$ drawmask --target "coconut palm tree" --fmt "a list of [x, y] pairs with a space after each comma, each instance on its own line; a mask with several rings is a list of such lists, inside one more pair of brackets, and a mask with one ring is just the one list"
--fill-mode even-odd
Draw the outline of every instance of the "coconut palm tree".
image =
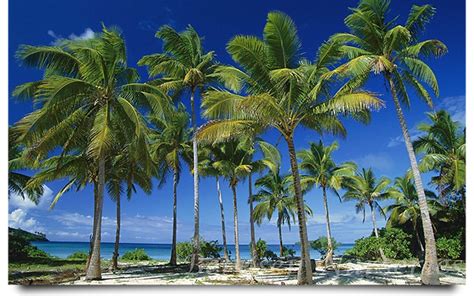
[[116, 232], [114, 244], [114, 250], [111, 262], [111, 270], [114, 271], [118, 269], [119, 246], [120, 242], [121, 220], [121, 197], [125, 192], [129, 201], [133, 193], [136, 193], [136, 188], [135, 184], [139, 185], [142, 190], [147, 194], [151, 194], [152, 189], [151, 174], [139, 165], [139, 161], [135, 159], [136, 155], [130, 150], [134, 148], [130, 146], [126, 147], [121, 149], [121, 152], [112, 160], [111, 169], [106, 176], [107, 189], [109, 196], [116, 202]]
[[442, 110], [435, 113], [428, 113], [428, 117], [431, 121], [431, 124], [423, 123], [417, 127], [424, 134], [413, 142], [415, 152], [424, 154], [419, 164], [421, 172], [434, 171], [438, 174], [432, 178], [432, 183], [436, 185], [440, 193], [441, 198], [451, 195], [459, 194], [464, 201], [465, 197], [466, 173], [465, 171], [466, 163], [466, 145], [465, 130], [461, 131], [459, 123], [452, 120], [450, 115], [446, 111]]
[[421, 210], [426, 247], [425, 260], [420, 280], [425, 284], [439, 284], [439, 271], [436, 252], [436, 245], [421, 177], [416, 157], [403, 113], [402, 104], [409, 108], [410, 102], [408, 91], [409, 87], [431, 107], [432, 103], [431, 97], [426, 87], [431, 88], [436, 96], [440, 95], [436, 77], [431, 68], [425, 63], [423, 58], [433, 56], [438, 57], [447, 52], [447, 47], [440, 41], [435, 39], [419, 41], [419, 37], [435, 13], [435, 9], [430, 5], [413, 5], [404, 24], [399, 24], [396, 19], [390, 19], [388, 15], [390, 0], [361, 0], [356, 8], [351, 9], [351, 14], [345, 18], [345, 23], [349, 30], [349, 33], [339, 33], [332, 36], [331, 40], [344, 43], [341, 49], [345, 54], [349, 61], [336, 69], [334, 73], [356, 77], [350, 82], [354, 86], [365, 84], [372, 72], [381, 76], [389, 87], [401, 128], [414, 177], [415, 184]]
[[337, 190], [341, 189], [342, 183], [345, 177], [353, 175], [355, 170], [355, 163], [344, 163], [340, 165], [337, 165], [332, 158], [332, 153], [338, 149], [338, 144], [335, 142], [328, 146], [324, 146], [323, 142], [319, 140], [319, 143], [310, 143], [310, 149], [299, 151], [296, 156], [301, 160], [299, 166], [304, 173], [306, 174], [301, 177], [302, 184], [313, 186], [318, 186], [322, 189], [323, 197], [323, 203], [325, 211], [327, 239], [328, 243], [328, 250], [324, 261], [326, 266], [333, 265], [333, 250], [329, 210], [327, 198], [327, 191], [331, 190], [334, 194], [340, 198]]
[[[269, 172], [268, 174], [256, 180], [255, 186], [261, 189], [252, 198], [258, 203], [255, 207], [253, 215], [255, 220], [258, 225], [262, 224], [264, 218], [271, 220], [274, 213], [277, 212], [277, 218], [276, 223], [278, 228], [280, 252], [280, 257], [284, 257], [284, 249], [282, 235], [282, 225], [287, 224], [290, 231], [291, 227], [291, 224], [295, 222], [295, 214], [297, 210], [297, 205], [294, 196], [294, 190], [291, 189], [292, 185], [291, 179], [291, 175], [282, 175], [278, 172]], [[305, 206], [305, 210], [308, 215], [312, 214], [311, 209], [307, 206]]]
[[234, 91], [243, 86], [240, 95], [230, 91], [208, 91], [203, 98], [204, 116], [213, 120], [203, 126], [198, 136], [203, 141], [218, 141], [251, 132], [258, 133], [272, 127], [277, 129], [287, 143], [298, 207], [297, 213], [301, 246], [301, 261], [298, 277], [298, 284], [312, 284], [312, 277], [303, 200], [294, 144], [295, 131], [300, 124], [321, 133], [329, 131], [335, 134], [345, 134], [345, 129], [336, 114], [352, 114], [362, 120], [367, 120], [368, 108], [379, 108], [383, 103], [370, 93], [345, 87], [330, 96], [330, 81], [323, 78], [323, 74], [328, 72], [330, 67], [340, 56], [340, 52], [335, 43], [325, 43], [319, 48], [315, 62], [311, 63], [301, 57], [300, 44], [295, 25], [287, 15], [279, 12], [269, 12], [262, 39], [254, 36], [236, 36], [227, 44], [227, 50], [241, 69], [229, 67], [221, 67], [217, 69], [227, 80], [226, 86]]
[[30, 181], [31, 177], [25, 174], [18, 172], [20, 170], [26, 169], [32, 166], [22, 156], [22, 151], [21, 147], [17, 142], [16, 144], [12, 134], [13, 133], [9, 133], [9, 151], [8, 155], [9, 159], [8, 194], [9, 199], [12, 194], [16, 194], [20, 196], [24, 199], [27, 198], [36, 204], [39, 204], [40, 199], [44, 192], [44, 188], [42, 184], [38, 184], [37, 186], [33, 187], [27, 187], [27, 183]]
[[[420, 247], [421, 253], [424, 253], [424, 246], [419, 231], [419, 227], [421, 224], [421, 217], [416, 190], [411, 172], [407, 172], [403, 177], [396, 177], [394, 184], [394, 188], [397, 190], [394, 194], [395, 202], [384, 209], [385, 212], [390, 214], [387, 221], [386, 227], [390, 228], [400, 225], [411, 224], [411, 230], [416, 238], [418, 246]], [[431, 217], [436, 216], [436, 210], [441, 208], [439, 204], [435, 199], [436, 197], [433, 192], [425, 190], [425, 195], [430, 198], [428, 201]]]
[[133, 91], [125, 88], [128, 83], [138, 81], [138, 75], [135, 69], [127, 67], [125, 42], [117, 29], [103, 27], [102, 33], [90, 40], [64, 40], [57, 46], [21, 46], [17, 53], [22, 64], [46, 70], [43, 79], [18, 86], [13, 93], [15, 97], [31, 98], [39, 108], [22, 118], [13, 128], [18, 136], [16, 140], [25, 146], [25, 154], [32, 162], [39, 162], [58, 146], [61, 150], [59, 164], [68, 153], [77, 153], [76, 149], [82, 149], [81, 153], [86, 155], [92, 165], [93, 179], [89, 171], [85, 171], [82, 180], [92, 181], [95, 189], [93, 235], [93, 248], [90, 261], [86, 274], [86, 280], [101, 279], [100, 258], [101, 224], [104, 189], [106, 182], [106, 163], [110, 164], [113, 148], [117, 138], [137, 142], [134, 152], [141, 156], [140, 160], [146, 163], [149, 158], [147, 146], [146, 125], [136, 106], [142, 106], [154, 109], [162, 105], [163, 95], [149, 87], [149, 93]]
[[[267, 169], [274, 173], [278, 173], [281, 162], [281, 155], [278, 149], [274, 146], [264, 141], [262, 141], [253, 137], [248, 137], [245, 139], [249, 144], [248, 152], [251, 156], [252, 160], [251, 167], [251, 171], [248, 176], [248, 181], [249, 195], [248, 199], [249, 209], [250, 238], [250, 244], [252, 261], [253, 267], [258, 267], [259, 263], [259, 257], [256, 250], [254, 212], [252, 186], [253, 188], [252, 175], [255, 173], [261, 172]], [[255, 159], [256, 151], [261, 151], [262, 157]]]
[[215, 72], [216, 66], [215, 55], [213, 51], [205, 52], [202, 45], [202, 39], [198, 34], [193, 27], [189, 25], [184, 32], [178, 32], [169, 26], [165, 25], [160, 28], [155, 36], [163, 41], [163, 47], [164, 53], [160, 53], [144, 56], [137, 64], [147, 66], [150, 77], [158, 78], [150, 82], [150, 84], [156, 85], [163, 90], [172, 94], [172, 96], [178, 98], [186, 93], [190, 96], [191, 118], [191, 122], [193, 134], [193, 160], [194, 192], [194, 222], [193, 253], [191, 259], [191, 271], [198, 271], [199, 247], [199, 190], [198, 153], [198, 144], [195, 136], [197, 127], [197, 117], [200, 113], [195, 111], [195, 105], [196, 95], [202, 92], [211, 84], [219, 80], [219, 76]]
[[[225, 218], [220, 181], [221, 176], [219, 171], [213, 165], [215, 161], [219, 161], [215, 157], [215, 153], [220, 154], [219, 151], [220, 147], [213, 145], [208, 145], [199, 150], [202, 154], [203, 152], [207, 154], [204, 160], [200, 161], [199, 166], [199, 170], [202, 176], [211, 176], [215, 178], [216, 182], [217, 196], [219, 205], [221, 221], [221, 228], [224, 259], [226, 262], [230, 261], [228, 248], [227, 245], [227, 240], [225, 224]], [[214, 153], [212, 152], [218, 150]]]
[[220, 175], [224, 177], [228, 182], [233, 194], [234, 226], [234, 233], [235, 255], [236, 259], [235, 266], [236, 271], [239, 272], [241, 267], [239, 237], [237, 197], [237, 192], [236, 190], [237, 184], [250, 174], [252, 170], [252, 163], [251, 154], [248, 153], [249, 149], [248, 142], [236, 140], [233, 140], [218, 144], [219, 149], [214, 151], [216, 159], [213, 164], [214, 168], [219, 171]]
[[173, 176], [173, 219], [172, 242], [170, 261], [170, 265], [177, 265], [177, 259], [176, 247], [177, 241], [177, 189], [180, 177], [183, 161], [188, 159], [192, 150], [191, 137], [191, 132], [188, 127], [189, 117], [185, 110], [184, 105], [180, 104], [177, 110], [168, 113], [163, 116], [150, 116], [149, 120], [155, 127], [150, 137], [151, 141], [150, 148], [153, 159], [158, 163], [161, 177], [160, 185], [162, 185], [166, 179], [166, 172], [171, 172]]
[[[371, 168], [368, 168], [356, 173], [356, 175], [344, 178], [343, 184], [343, 188], [347, 190], [342, 197], [344, 201], [356, 201], [356, 213], [363, 212], [363, 222], [365, 222], [365, 207], [368, 206], [370, 210], [374, 233], [377, 239], [379, 237], [378, 229], [376, 223], [376, 210], [386, 219], [385, 213], [379, 202], [379, 201], [388, 199], [397, 196], [396, 191], [390, 186], [391, 180], [385, 177], [376, 178]], [[382, 260], [386, 261], [385, 255], [382, 249], [379, 249]]]

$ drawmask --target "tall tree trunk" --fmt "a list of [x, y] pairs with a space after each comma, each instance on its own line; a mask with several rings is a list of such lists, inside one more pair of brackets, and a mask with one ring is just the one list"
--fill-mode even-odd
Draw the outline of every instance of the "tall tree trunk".
[[235, 254], [236, 258], [235, 265], [236, 272], [240, 272], [241, 263], [240, 256], [239, 236], [238, 223], [238, 217], [237, 198], [236, 187], [235, 185], [231, 185], [232, 190], [233, 194], [233, 198], [234, 216], [234, 232], [235, 250]]
[[196, 114], [194, 98], [194, 88], [192, 89], [191, 98], [192, 119], [193, 135], [193, 170], [194, 192], [194, 227], [193, 246], [193, 250], [191, 258], [190, 267], [190, 272], [195, 272], [199, 270], [199, 253], [200, 249], [199, 234], [199, 186], [198, 163], [198, 149], [196, 133], [197, 131]]
[[119, 246], [120, 238], [121, 217], [121, 200], [120, 193], [116, 201], [116, 232], [114, 246], [114, 252], [112, 258], [111, 269], [114, 271], [118, 269]]
[[252, 184], [252, 180], [251, 175], [250, 173], [248, 178], [249, 184], [249, 202], [250, 224], [251, 248], [252, 264], [255, 269], [258, 266], [259, 262], [256, 250], [255, 229], [254, 225], [253, 208], [253, 203]]
[[401, 127], [413, 174], [421, 215], [424, 236], [425, 238], [425, 259], [421, 274], [421, 280], [424, 285], [440, 285], [439, 276], [439, 269], [437, 255], [436, 244], [428, 207], [427, 202], [415, 153], [413, 147], [400, 103], [397, 96], [395, 85], [391, 77], [387, 76], [389, 83], [391, 92], [395, 105], [398, 117]]
[[[376, 221], [375, 211], [372, 204], [370, 204], [371, 215], [373, 226], [374, 232], [377, 239], [379, 239], [378, 228], [377, 230]], [[379, 248], [379, 250], [380, 254], [383, 262], [387, 261], [387, 259], [382, 249], [383, 248]]]
[[298, 285], [307, 285], [312, 284], [312, 272], [311, 261], [309, 251], [309, 245], [307, 233], [306, 220], [305, 213], [304, 202], [301, 189], [300, 176], [299, 174], [294, 143], [292, 135], [286, 135], [285, 140], [287, 141], [291, 166], [292, 173], [295, 192], [295, 197], [297, 204], [297, 211], [300, 241], [301, 255], [301, 260], [299, 268], [298, 273], [297, 279]]
[[97, 213], [96, 215], [97, 209], [97, 205], [95, 201], [97, 200], [98, 190], [98, 185], [97, 180], [94, 180], [93, 183], [94, 187], [93, 189], [94, 195], [94, 199], [93, 222], [92, 235], [90, 235], [89, 242], [89, 250], [88, 257], [85, 270], [86, 272], [89, 267], [93, 249], [94, 233], [94, 229], [96, 228], [97, 220]]
[[325, 210], [326, 221], [327, 241], [328, 245], [328, 249], [324, 262], [325, 262], [325, 266], [331, 266], [333, 263], [333, 252], [334, 252], [332, 243], [332, 239], [330, 222], [330, 218], [328, 205], [326, 188], [324, 186], [323, 189], [323, 202]]
[[416, 225], [414, 223], [413, 228], [414, 231], [416, 236], [417, 242], [418, 243], [420, 247], [420, 250], [423, 254], [425, 250], [422, 242], [419, 235]]
[[231, 260], [229, 258], [228, 251], [226, 237], [225, 223], [224, 210], [222, 198], [222, 193], [220, 187], [219, 177], [217, 175], [216, 179], [216, 183], [218, 196], [219, 205], [220, 207], [221, 221], [221, 225], [223, 241], [223, 245], [224, 259], [226, 262]]
[[103, 204], [103, 197], [105, 181], [105, 161], [104, 156], [100, 156], [99, 163], [98, 185], [97, 192], [97, 196], [95, 196], [94, 204], [95, 208], [94, 215], [93, 243], [92, 252], [89, 265], [86, 272], [86, 280], [94, 280], [101, 279], [101, 270], [100, 253], [101, 231], [102, 212]]
[[177, 170], [174, 170], [173, 173], [173, 223], [172, 238], [172, 242], [171, 255], [169, 264], [174, 267], [177, 263], [177, 255], [176, 251], [177, 239], [177, 192], [178, 178], [178, 174]]
[[281, 223], [278, 223], [277, 227], [278, 225], [279, 241], [280, 257], [283, 257], [284, 249], [282, 235]]

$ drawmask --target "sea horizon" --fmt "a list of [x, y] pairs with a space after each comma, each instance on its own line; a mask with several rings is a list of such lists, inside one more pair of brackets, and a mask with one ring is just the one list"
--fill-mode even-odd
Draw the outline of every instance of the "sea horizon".
[[[66, 258], [75, 252], [88, 252], [89, 248], [90, 242], [79, 241], [75, 242], [69, 241], [33, 241], [31, 244], [53, 256], [61, 258]], [[119, 253], [121, 257], [125, 252], [139, 248], [144, 249], [147, 254], [153, 259], [160, 260], [168, 260], [171, 252], [171, 244], [167, 243], [137, 243], [121, 242], [119, 245]], [[114, 242], [101, 242], [101, 257], [105, 259], [110, 259], [112, 256], [114, 248]], [[250, 248], [249, 244], [239, 244], [240, 248], [241, 259], [250, 259]], [[342, 243], [335, 251], [335, 255], [341, 255], [348, 249], [355, 245], [353, 243]], [[267, 248], [278, 255], [279, 253], [279, 244], [267, 244]], [[311, 249], [310, 252], [311, 259], [318, 259], [322, 256], [318, 251]], [[296, 244], [284, 244], [285, 247], [291, 248], [296, 251], [296, 256], [299, 256], [299, 246]], [[230, 257], [234, 259], [235, 249], [235, 244], [227, 244], [230, 253]], [[224, 256], [222, 250], [220, 253], [221, 257]]]

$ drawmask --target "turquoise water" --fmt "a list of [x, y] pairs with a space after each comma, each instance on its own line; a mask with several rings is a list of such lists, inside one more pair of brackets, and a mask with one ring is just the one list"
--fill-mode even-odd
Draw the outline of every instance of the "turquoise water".
[[[50, 254], [61, 258], [65, 258], [75, 252], [80, 251], [89, 252], [89, 242], [32, 242], [33, 245]], [[126, 251], [138, 248], [143, 248], [149, 256], [155, 259], [161, 259], [165, 260], [169, 259], [170, 254], [171, 244], [156, 244], [134, 243], [120, 243], [120, 248], [119, 252], [122, 256]], [[109, 260], [112, 256], [114, 245], [113, 243], [101, 243], [101, 257]], [[250, 259], [250, 250], [249, 245], [240, 245], [241, 259]], [[344, 251], [352, 247], [354, 244], [342, 244], [335, 252], [336, 255], [342, 255]], [[318, 259], [321, 257], [320, 253], [314, 250], [311, 250], [311, 259]], [[277, 254], [279, 253], [279, 245], [268, 245], [269, 249]], [[296, 245], [284, 245], [295, 250], [298, 257], [300, 248]], [[235, 245], [228, 245], [232, 258], [235, 253]]]

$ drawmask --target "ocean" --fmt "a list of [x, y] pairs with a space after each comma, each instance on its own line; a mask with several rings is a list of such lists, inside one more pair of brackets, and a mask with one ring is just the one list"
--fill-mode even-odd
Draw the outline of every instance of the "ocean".
[[[80, 251], [89, 252], [89, 242], [51, 242], [32, 242], [33, 245], [46, 252], [54, 256], [61, 258], [65, 258], [75, 252]], [[144, 249], [147, 254], [154, 259], [168, 260], [170, 255], [171, 244], [160, 244], [138, 243], [120, 243], [119, 253], [122, 255], [127, 251], [139, 248]], [[114, 243], [103, 242], [105, 243], [101, 243], [101, 257], [105, 259], [110, 259], [113, 253]], [[240, 245], [241, 259], [250, 259], [250, 249], [249, 245]], [[341, 255], [348, 249], [352, 248], [355, 244], [341, 244], [335, 252], [336, 255]], [[274, 252], [278, 255], [279, 251], [279, 245], [275, 244], [267, 244], [268, 249]], [[319, 259], [322, 255], [315, 250], [311, 249], [310, 255], [312, 259]], [[299, 256], [299, 245], [286, 245], [284, 246], [296, 250], [296, 256]], [[235, 245], [227, 245], [231, 253], [231, 258], [233, 258], [235, 251]]]

